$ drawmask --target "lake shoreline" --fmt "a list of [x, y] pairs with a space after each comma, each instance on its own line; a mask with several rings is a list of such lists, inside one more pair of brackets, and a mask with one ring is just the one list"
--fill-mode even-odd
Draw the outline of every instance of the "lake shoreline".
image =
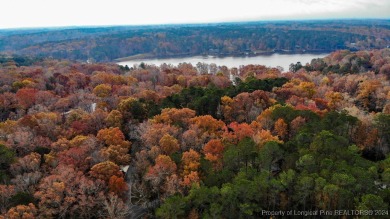
[[245, 53], [245, 52], [226, 54], [215, 54], [211, 53], [207, 54], [191, 54], [187, 53], [183, 54], [176, 54], [160, 56], [157, 56], [149, 53], [145, 54], [139, 54], [115, 59], [112, 61], [116, 63], [121, 62], [132, 61], [153, 60], [167, 59], [178, 58], [202, 57], [223, 58], [231, 57], [238, 58], [250, 57], [263, 56], [271, 56], [276, 54], [285, 55], [295, 55], [314, 54], [312, 55], [318, 54], [322, 54], [326, 53], [329, 54], [335, 51], [333, 50], [313, 50], [297, 51], [276, 50], [272, 51], [263, 51], [251, 52]]
[[162, 64], [170, 64], [176, 66], [182, 63], [191, 63], [194, 67], [199, 63], [210, 65], [211, 64], [215, 64], [218, 66], [225, 66], [229, 68], [238, 68], [244, 65], [263, 65], [269, 67], [282, 67], [284, 71], [288, 71], [291, 63], [295, 64], [300, 61], [303, 64], [310, 63], [312, 59], [322, 58], [330, 54], [328, 53], [315, 53], [317, 54], [309, 53], [294, 54], [284, 53], [273, 53], [271, 54], [264, 54], [253, 56], [245, 55], [247, 56], [225, 56], [221, 57], [215, 56], [191, 56], [175, 58], [147, 59], [148, 58], [140, 59], [135, 59], [126, 61], [116, 62], [116, 64], [124, 66], [132, 67], [136, 67], [143, 63], [150, 65], [154, 65], [158, 66]]

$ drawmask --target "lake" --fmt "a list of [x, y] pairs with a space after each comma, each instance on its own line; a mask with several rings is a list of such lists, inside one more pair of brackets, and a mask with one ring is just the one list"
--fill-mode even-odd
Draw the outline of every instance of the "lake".
[[202, 56], [198, 56], [175, 58], [151, 59], [146, 59], [123, 61], [117, 63], [117, 64], [125, 66], [133, 67], [134, 65], [138, 65], [142, 62], [149, 64], [153, 64], [157, 66], [164, 63], [168, 64], [177, 65], [180, 63], [190, 63], [195, 66], [198, 62], [205, 63], [209, 64], [214, 63], [219, 66], [223, 66], [224, 65], [230, 68], [235, 67], [239, 67], [240, 65], [244, 65], [255, 64], [264, 65], [268, 67], [275, 67], [279, 66], [283, 68], [287, 72], [290, 64], [300, 62], [304, 65], [309, 62], [313, 59], [318, 58], [322, 58], [328, 55], [328, 53], [318, 54], [280, 54], [276, 53], [271, 55], [248, 56], [240, 57], [222, 57]]

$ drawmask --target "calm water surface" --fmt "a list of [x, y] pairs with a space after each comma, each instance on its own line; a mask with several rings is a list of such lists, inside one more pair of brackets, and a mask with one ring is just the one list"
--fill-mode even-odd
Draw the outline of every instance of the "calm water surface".
[[177, 65], [180, 63], [190, 63], [195, 66], [198, 62], [205, 63], [209, 64], [214, 63], [219, 66], [223, 66], [224, 65], [230, 68], [234, 67], [238, 67], [241, 65], [255, 64], [264, 65], [270, 67], [275, 67], [279, 66], [283, 68], [287, 72], [291, 63], [301, 62], [303, 65], [310, 62], [313, 59], [318, 58], [322, 58], [328, 55], [328, 53], [320, 54], [276, 54], [278, 53], [270, 55], [251, 56], [241, 57], [222, 57], [200, 56], [187, 57], [177, 58], [155, 59], [134, 60], [118, 62], [117, 64], [125, 66], [133, 67], [134, 65], [138, 65], [142, 62], [149, 64], [153, 64], [158, 66], [164, 63], [168, 64]]

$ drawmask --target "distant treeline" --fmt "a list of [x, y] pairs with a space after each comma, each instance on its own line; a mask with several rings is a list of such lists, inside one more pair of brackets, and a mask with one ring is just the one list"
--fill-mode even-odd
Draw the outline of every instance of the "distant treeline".
[[120, 58], [132, 56], [145, 57], [164, 57], [194, 55], [217, 55], [221, 56], [248, 55], [254, 55], [262, 53], [283, 52], [288, 52], [292, 53], [333, 51], [343, 49], [355, 50], [360, 49], [376, 49], [388, 47], [390, 43], [390, 20], [343, 20], [341, 21], [301, 21], [267, 22], [226, 23], [203, 25], [126, 26], [114, 27], [98, 27], [66, 28], [27, 30], [0, 31], [0, 52], [5, 52], [23, 55], [35, 55], [57, 58], [64, 58], [76, 60], [111, 61]]
[[29, 66], [36, 62], [41, 61], [42, 61], [42, 58], [38, 57], [33, 57], [21, 56], [15, 55], [17, 56], [8, 56], [0, 55], [0, 65], [11, 65], [13, 64], [17, 66]]

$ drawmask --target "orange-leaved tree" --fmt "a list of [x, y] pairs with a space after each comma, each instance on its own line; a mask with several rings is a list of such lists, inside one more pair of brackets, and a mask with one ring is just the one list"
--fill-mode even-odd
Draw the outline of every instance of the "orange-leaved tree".
[[110, 161], [104, 161], [106, 162], [99, 163], [93, 166], [90, 171], [90, 175], [95, 178], [98, 179], [102, 180], [107, 183], [108, 183], [111, 177], [113, 176], [122, 177], [123, 175], [121, 171], [120, 170], [119, 166], [114, 163]]
[[203, 153], [205, 154], [205, 159], [210, 161], [212, 163], [215, 170], [219, 170], [222, 168], [223, 162], [222, 157], [223, 159], [224, 146], [221, 140], [217, 139], [212, 139], [205, 145], [203, 149]]
[[125, 140], [125, 137], [121, 130], [117, 127], [112, 127], [110, 128], [102, 129], [98, 132], [97, 137], [100, 140], [104, 142], [107, 147], [101, 149], [100, 153], [109, 160], [116, 163], [117, 164], [121, 165], [128, 164], [130, 160], [130, 154], [128, 154], [128, 152], [130, 148], [131, 143], [130, 142]]
[[168, 134], [166, 134], [160, 139], [159, 144], [160, 147], [162, 152], [168, 155], [170, 155], [174, 153], [179, 151], [180, 147], [180, 146], [177, 139], [172, 136]]

